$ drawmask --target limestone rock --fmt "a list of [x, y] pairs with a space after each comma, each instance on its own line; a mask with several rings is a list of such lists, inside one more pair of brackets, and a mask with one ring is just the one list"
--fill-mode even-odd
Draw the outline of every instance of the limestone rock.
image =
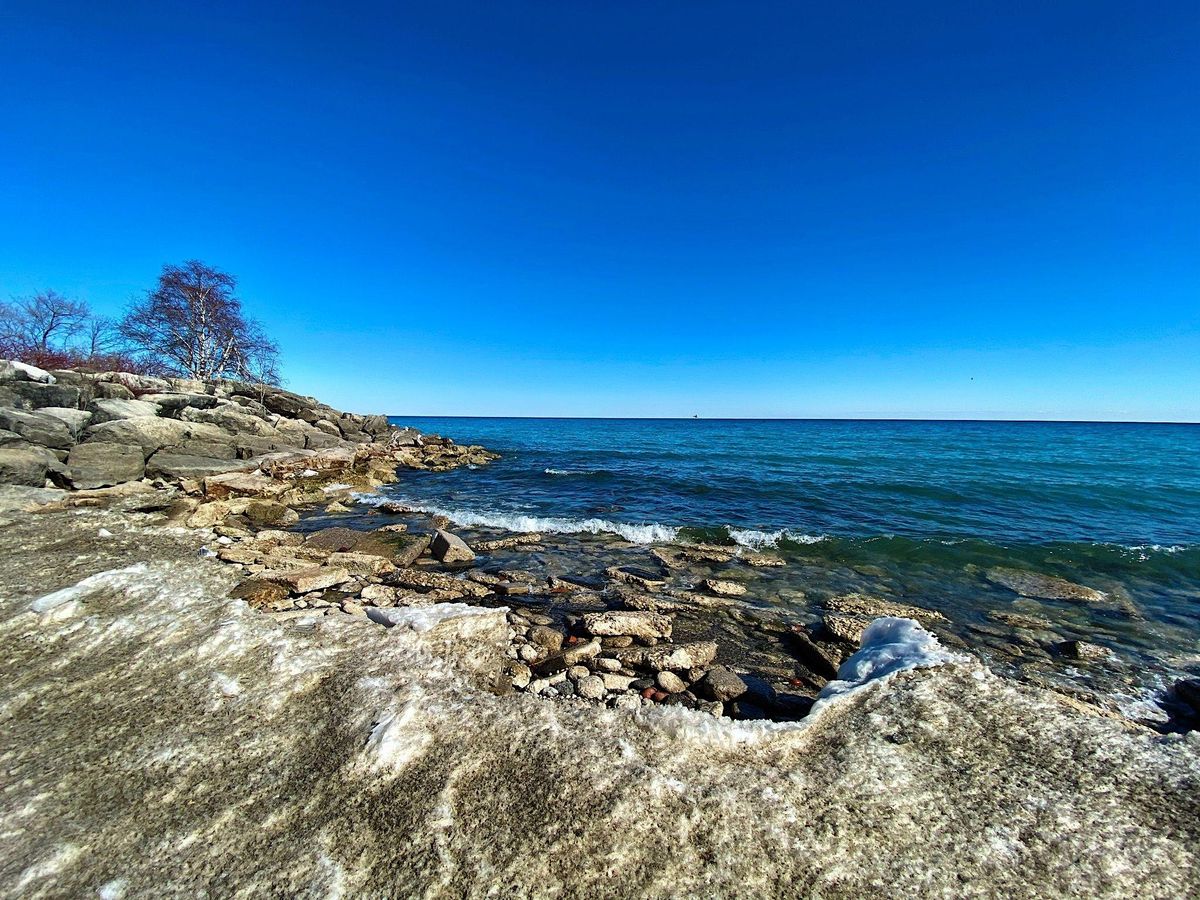
[[82, 490], [109, 486], [140, 479], [144, 473], [145, 463], [141, 449], [135, 446], [97, 442], [76, 445], [71, 450], [66, 463], [69, 471], [69, 481], [74, 488]]
[[671, 694], [679, 693], [687, 690], [687, 685], [679, 676], [668, 670], [657, 673], [656, 684], [663, 690]]
[[1108, 596], [1101, 591], [1071, 582], [1063, 578], [1008, 568], [998, 567], [987, 570], [985, 577], [988, 581], [1007, 588], [1022, 596], [1039, 599], [1060, 600], [1082, 602], [1104, 602]]
[[0, 407], [0, 428], [17, 434], [30, 443], [54, 449], [67, 449], [75, 443], [74, 438], [66, 423], [56, 417], [35, 412]]
[[499, 539], [476, 542], [472, 548], [477, 552], [492, 552], [500, 550], [512, 549], [528, 545], [540, 543], [543, 539], [542, 534], [528, 533]]
[[728, 580], [706, 579], [700, 583], [700, 587], [706, 591], [720, 597], [730, 598], [742, 596], [748, 591], [743, 585]]
[[561, 671], [565, 674], [566, 669], [599, 655], [601, 648], [600, 641], [593, 640], [569, 646], [559, 652], [555, 653], [538, 663], [535, 668], [538, 673], [551, 673]]
[[472, 561], [475, 557], [474, 553], [466, 543], [459, 537], [451, 532], [440, 529], [435, 532], [430, 545], [430, 550], [434, 557], [443, 562], [447, 563]]
[[49, 406], [37, 410], [43, 415], [48, 415], [58, 419], [66, 424], [73, 436], [78, 437], [81, 431], [90, 423], [91, 413], [76, 408]]
[[211, 499], [220, 499], [237, 496], [272, 499], [279, 497], [290, 488], [287, 484], [264, 476], [246, 472], [232, 472], [204, 478], [204, 494]]
[[246, 506], [245, 515], [256, 525], [263, 526], [286, 527], [295, 523], [299, 518], [298, 512], [285, 505], [275, 501], [259, 499], [249, 500]]
[[672, 631], [672, 620], [667, 616], [652, 612], [628, 611], [611, 611], [600, 613], [588, 613], [583, 616], [584, 627], [591, 634], [597, 636], [615, 636], [624, 635], [642, 638], [670, 638]]
[[578, 696], [588, 700], [603, 700], [607, 693], [607, 690], [603, 678], [593, 675], [578, 680], [577, 690]]
[[288, 586], [294, 594], [302, 594], [331, 588], [349, 581], [352, 575], [344, 568], [315, 566], [307, 568], [288, 571], [270, 571], [262, 573], [261, 578]]
[[428, 535], [416, 535], [378, 530], [368, 532], [342, 527], [333, 527], [314, 532], [305, 539], [305, 546], [339, 552], [367, 553], [383, 557], [399, 567], [409, 567], [422, 554], [429, 543]]
[[185, 479], [199, 480], [209, 476], [237, 470], [245, 470], [249, 465], [243, 460], [214, 458], [205, 456], [196, 456], [178, 452], [161, 451], [152, 455], [146, 464], [146, 474], [152, 477], [161, 477], [172, 480]]
[[706, 641], [692, 643], [646, 647], [611, 648], [609, 653], [627, 665], [642, 666], [658, 671], [667, 669], [679, 671], [707, 666], [715, 659], [717, 648], [716, 642]]
[[252, 578], [236, 586], [230, 593], [230, 597], [237, 599], [242, 599], [256, 608], [269, 609], [275, 607], [289, 597], [289, 588], [277, 583], [257, 578]]
[[934, 621], [945, 621], [945, 617], [937, 611], [900, 603], [859, 593], [834, 596], [823, 603], [826, 608], [833, 611], [872, 619], [884, 616], [891, 616], [915, 619], [923, 623]]
[[1082, 661], [1091, 661], [1108, 658], [1110, 654], [1107, 648], [1088, 642], [1077, 640], [1067, 640], [1056, 645], [1056, 649], [1065, 657]]
[[61, 470], [61, 464], [55, 455], [45, 448], [26, 444], [11, 444], [0, 448], [0, 483], [14, 485], [42, 488], [51, 472]]
[[92, 401], [88, 409], [92, 414], [94, 424], [98, 424], [125, 419], [144, 417], [158, 416], [159, 408], [157, 404], [138, 400], [100, 399]]

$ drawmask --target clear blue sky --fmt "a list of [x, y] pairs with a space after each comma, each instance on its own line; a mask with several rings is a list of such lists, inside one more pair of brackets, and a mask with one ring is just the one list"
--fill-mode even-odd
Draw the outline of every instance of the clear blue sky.
[[911, 3], [594, 2], [365, 4], [257, 4], [0, 2], [0, 297], [54, 287], [114, 314], [167, 263], [198, 257], [238, 275], [245, 304], [280, 340], [289, 387], [351, 409], [417, 414], [1048, 417], [1200, 420], [1200, 8], [1193, 2]]

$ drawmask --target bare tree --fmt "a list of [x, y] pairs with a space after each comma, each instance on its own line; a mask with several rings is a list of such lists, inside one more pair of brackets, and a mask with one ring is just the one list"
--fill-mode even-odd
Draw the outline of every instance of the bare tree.
[[72, 343], [86, 327], [91, 314], [86, 304], [52, 291], [45, 291], [4, 306], [0, 313], [0, 332], [3, 344], [13, 351], [43, 355], [61, 351]]
[[236, 278], [195, 259], [178, 266], [168, 265], [163, 268], [157, 287], [130, 308], [119, 325], [120, 333], [131, 350], [150, 366], [168, 372], [198, 379], [227, 377], [278, 385], [278, 348], [265, 334], [258, 323], [243, 314], [241, 302], [236, 296]]
[[90, 358], [95, 358], [109, 356], [117, 352], [120, 339], [120, 335], [113, 320], [107, 317], [99, 316], [93, 316], [87, 321], [83, 338], [83, 352]]

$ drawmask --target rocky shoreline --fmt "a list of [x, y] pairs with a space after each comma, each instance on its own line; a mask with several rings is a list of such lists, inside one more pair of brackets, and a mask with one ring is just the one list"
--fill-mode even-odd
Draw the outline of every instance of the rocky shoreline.
[[[11, 783], [0, 882], [16, 894], [51, 896], [102, 889], [112, 896], [212, 890], [219, 883], [263, 891], [481, 896], [498, 883], [527, 896], [876, 895], [896, 890], [967, 895], [1176, 894], [1194, 892], [1200, 771], [1195, 732], [1163, 736], [1086, 702], [996, 677], [966, 655], [941, 649], [954, 640], [941, 613], [858, 593], [830, 596], [810, 622], [742, 603], [748, 584], [785, 563], [778, 556], [699, 544], [629, 545], [615, 538], [455, 531], [448, 522], [375, 493], [406, 471], [488, 465], [496, 455], [262, 386], [36, 370], [0, 362], [0, 588], [0, 632], [14, 651], [0, 667], [7, 736], [0, 745]], [[998, 570], [987, 576], [1012, 588], [1094, 602], [1081, 586]], [[924, 659], [905, 660], [914, 640]]]

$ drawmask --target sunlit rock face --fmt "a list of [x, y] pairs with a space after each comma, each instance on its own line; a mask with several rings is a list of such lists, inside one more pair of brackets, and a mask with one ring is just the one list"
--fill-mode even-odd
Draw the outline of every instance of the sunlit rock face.
[[[1195, 737], [1160, 737], [993, 676], [976, 664], [938, 657], [933, 668], [892, 666], [885, 652], [843, 674], [849, 684], [800, 724], [734, 723], [677, 707], [632, 712], [491, 691], [508, 628], [502, 613], [447, 603], [383, 623], [351, 616], [275, 621], [226, 596], [236, 580], [227, 568], [200, 555], [196, 534], [150, 526], [147, 516], [78, 509], [11, 519], [0, 531], [0, 749], [4, 775], [0, 825], [0, 892], [12, 896], [302, 895], [584, 896], [1193, 895], [1200, 889], [1200, 744]], [[937, 651], [907, 626], [891, 625], [891, 640]]]

